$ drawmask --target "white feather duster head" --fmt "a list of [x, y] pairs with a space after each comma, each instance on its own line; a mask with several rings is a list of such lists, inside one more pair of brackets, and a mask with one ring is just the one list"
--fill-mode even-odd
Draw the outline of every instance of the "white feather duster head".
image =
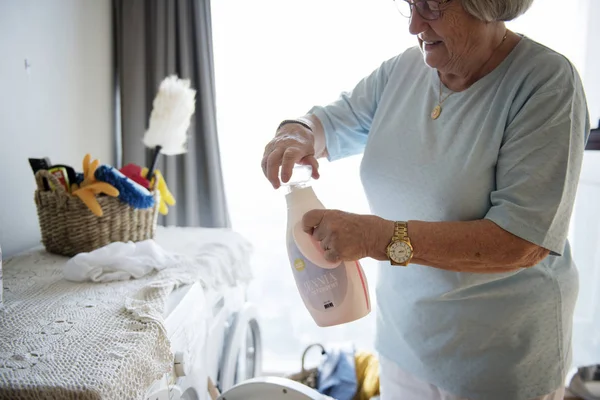
[[161, 82], [158, 92], [153, 102], [153, 109], [150, 116], [148, 129], [145, 133], [143, 140], [145, 146], [153, 148], [157, 146], [161, 146], [161, 153], [168, 155], [174, 155], [186, 152], [187, 132], [190, 124], [190, 120], [195, 110], [195, 97], [196, 91], [190, 88], [190, 81], [180, 79], [174, 75], [166, 78]]

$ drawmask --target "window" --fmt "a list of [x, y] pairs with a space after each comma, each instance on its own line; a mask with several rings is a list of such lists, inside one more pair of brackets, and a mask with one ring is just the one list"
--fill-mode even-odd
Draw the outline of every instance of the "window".
[[[255, 248], [253, 265], [257, 276], [249, 294], [261, 311], [261, 320], [266, 346], [264, 369], [268, 371], [297, 371], [303, 349], [312, 342], [352, 341], [362, 348], [371, 349], [374, 332], [374, 315], [346, 326], [318, 329], [304, 307], [296, 288], [288, 261], [285, 245], [286, 213], [285, 195], [282, 190], [274, 191], [262, 174], [260, 163], [264, 147], [273, 136], [275, 127], [283, 119], [303, 115], [313, 104], [325, 104], [336, 98], [342, 90], [349, 90], [382, 62], [414, 44], [414, 39], [406, 32], [406, 20], [399, 15], [392, 1], [303, 0], [299, 1], [261, 0], [252, 2], [230, 0], [213, 3], [213, 19], [218, 120], [227, 198], [234, 228], [251, 240]], [[367, 213], [368, 209], [358, 177], [359, 156], [334, 163], [321, 162], [321, 179], [314, 185], [316, 193], [327, 207]], [[363, 266], [369, 282], [373, 302], [376, 277], [374, 263], [364, 262]], [[341, 192], [332, 190], [332, 185], [343, 188]]]

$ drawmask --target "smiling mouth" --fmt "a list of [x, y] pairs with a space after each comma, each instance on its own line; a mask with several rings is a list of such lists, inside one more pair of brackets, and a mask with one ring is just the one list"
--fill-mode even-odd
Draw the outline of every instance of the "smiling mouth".
[[432, 51], [438, 47], [437, 46], [444, 42], [440, 41], [428, 41], [420, 39], [421, 43], [421, 51], [426, 52]]

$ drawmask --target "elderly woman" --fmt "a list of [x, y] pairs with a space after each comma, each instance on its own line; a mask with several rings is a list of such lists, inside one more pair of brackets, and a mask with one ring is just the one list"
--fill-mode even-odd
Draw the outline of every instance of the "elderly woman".
[[567, 58], [526, 37], [507, 30], [504, 23], [526, 12], [533, 0], [463, 0], [419, 1], [395, 0], [410, 19], [409, 31], [418, 39], [418, 45], [389, 60], [330, 105], [313, 107], [303, 118], [282, 121], [273, 140], [266, 147], [262, 165], [265, 174], [276, 189], [280, 184], [278, 173], [281, 166], [281, 181], [289, 180], [294, 163], [313, 165], [314, 177], [319, 177], [317, 157], [333, 160], [362, 152], [361, 178], [373, 215], [356, 215], [336, 210], [310, 211], [304, 217], [305, 230], [321, 243], [329, 260], [352, 260], [368, 257], [381, 260], [377, 288], [377, 349], [381, 358], [381, 388], [383, 400], [472, 399], [497, 400], [563, 399], [565, 374], [570, 365], [572, 317], [578, 290], [578, 278], [567, 236], [589, 124], [584, 92], [577, 72]]

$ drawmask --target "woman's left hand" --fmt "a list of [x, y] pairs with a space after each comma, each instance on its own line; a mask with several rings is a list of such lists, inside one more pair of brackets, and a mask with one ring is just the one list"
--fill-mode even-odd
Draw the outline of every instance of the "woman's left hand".
[[303, 217], [303, 230], [312, 235], [315, 240], [319, 241], [325, 253], [325, 257], [329, 262], [344, 261], [355, 261], [366, 257], [370, 257], [381, 260], [386, 259], [385, 250], [393, 234], [393, 222], [371, 215], [361, 215], [335, 210], [313, 210], [306, 213]]

